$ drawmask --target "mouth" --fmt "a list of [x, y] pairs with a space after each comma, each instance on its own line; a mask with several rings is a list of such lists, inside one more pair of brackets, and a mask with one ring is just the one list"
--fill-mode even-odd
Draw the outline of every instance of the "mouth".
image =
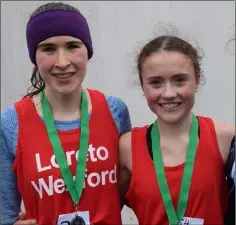
[[63, 73], [51, 74], [54, 76], [59, 79], [63, 79], [61, 80], [65, 79], [65, 80], [71, 77], [76, 73], [73, 72], [71, 73]]
[[180, 102], [178, 103], [159, 103], [158, 105], [165, 109], [166, 110], [174, 110], [178, 108], [178, 107], [184, 103]]

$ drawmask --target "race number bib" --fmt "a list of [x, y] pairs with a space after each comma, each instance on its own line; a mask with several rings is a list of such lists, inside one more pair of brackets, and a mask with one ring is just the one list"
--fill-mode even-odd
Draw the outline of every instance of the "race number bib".
[[57, 225], [86, 225], [90, 225], [90, 220], [89, 213], [88, 211], [84, 211], [75, 213], [77, 212], [67, 214], [59, 215]]
[[203, 225], [204, 221], [203, 219], [197, 218], [187, 217], [183, 217], [178, 224], [179, 225]]

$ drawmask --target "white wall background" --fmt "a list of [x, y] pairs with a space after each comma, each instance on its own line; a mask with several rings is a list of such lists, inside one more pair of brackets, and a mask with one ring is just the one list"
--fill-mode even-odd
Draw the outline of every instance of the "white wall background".
[[[200, 47], [204, 49], [203, 69], [206, 79], [206, 83], [197, 94], [197, 99], [194, 111], [198, 114], [235, 123], [235, 45], [233, 41], [229, 46], [229, 53], [226, 49], [227, 42], [235, 35], [235, 1], [192, 1], [186, 2], [182, 1], [152, 1], [148, 2], [140, 1], [125, 2], [95, 1], [81, 2], [67, 1], [65, 3], [78, 7], [88, 20], [91, 30], [95, 54], [90, 62], [89, 68], [85, 82], [87, 87], [99, 89], [108, 95], [114, 95], [124, 100], [129, 108], [133, 125], [141, 125], [152, 122], [154, 117], [148, 109], [140, 88], [131, 84], [139, 77], [134, 73], [135, 63], [135, 52], [140, 49], [141, 45], [152, 38], [159, 28], [158, 23], [162, 22], [174, 24], [179, 29], [181, 36], [187, 37], [191, 41], [196, 39]], [[49, 1], [2, 1], [1, 6], [1, 109], [8, 107], [25, 94], [29, 85], [29, 81], [33, 67], [28, 57], [25, 36], [25, 27], [31, 12], [38, 6]], [[134, 215], [127, 207], [122, 212], [124, 223], [137, 223]]]

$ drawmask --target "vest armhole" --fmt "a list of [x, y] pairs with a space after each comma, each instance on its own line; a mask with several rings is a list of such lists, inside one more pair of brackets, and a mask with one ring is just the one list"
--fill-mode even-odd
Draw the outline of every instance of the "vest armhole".
[[[198, 117], [198, 118], [200, 122], [200, 126], [202, 126], [204, 131], [204, 135], [203, 133], [202, 135], [205, 136], [205, 134], [212, 136], [211, 137], [211, 139], [210, 139], [213, 146], [212, 151], [213, 149], [212, 153], [219, 159], [220, 163], [224, 166], [224, 163], [223, 158], [221, 154], [219, 146], [217, 137], [216, 130], [213, 120], [210, 118]], [[205, 142], [209, 141], [209, 138], [208, 140], [204, 140]], [[200, 129], [200, 134], [201, 134], [201, 130]], [[202, 137], [204, 138], [206, 137]]]
[[[136, 127], [132, 129], [131, 134], [131, 152], [132, 166], [132, 170], [130, 184], [127, 192], [125, 196], [126, 199], [129, 199], [132, 195], [132, 194], [134, 187], [136, 178], [136, 174], [137, 160], [139, 153], [140, 144], [143, 140], [145, 146], [146, 144], [147, 146], [146, 139], [146, 133], [148, 125], [143, 127]], [[141, 144], [142, 147], [144, 145], [142, 144]], [[148, 152], [147, 154], [149, 154]], [[140, 141], [141, 139], [141, 142]]]
[[[119, 138], [119, 136], [120, 136], [118, 128], [116, 125], [116, 124], [112, 116], [108, 103], [106, 100], [106, 99], [105, 95], [101, 92], [97, 90], [89, 89], [87, 88], [88, 91], [90, 95], [91, 100], [91, 102], [93, 97], [93, 101], [96, 97], [97, 96], [99, 96], [100, 100], [103, 102], [106, 109], [106, 111], [110, 121], [111, 121], [113, 128], [114, 126], [115, 131]], [[93, 105], [92, 108], [93, 109]], [[92, 111], [93, 114], [93, 110]]]
[[136, 136], [135, 134], [137, 133], [137, 129], [135, 128], [134, 127], [131, 131], [131, 153], [132, 167], [131, 167], [132, 169], [131, 173], [130, 182], [127, 192], [125, 195], [125, 200], [126, 198], [129, 203], [129, 199], [132, 195], [134, 185], [136, 174], [136, 150], [135, 152], [136, 146], [136, 140], [135, 136]]

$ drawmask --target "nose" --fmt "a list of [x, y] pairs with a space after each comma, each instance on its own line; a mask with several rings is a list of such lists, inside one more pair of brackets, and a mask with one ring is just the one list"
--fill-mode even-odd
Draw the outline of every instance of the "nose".
[[65, 69], [70, 65], [70, 61], [66, 53], [62, 50], [60, 51], [58, 51], [57, 59], [55, 65], [57, 67], [61, 69]]
[[167, 83], [164, 88], [162, 95], [162, 97], [169, 99], [175, 98], [177, 96], [177, 92], [176, 92], [175, 88], [173, 88], [171, 84]]

